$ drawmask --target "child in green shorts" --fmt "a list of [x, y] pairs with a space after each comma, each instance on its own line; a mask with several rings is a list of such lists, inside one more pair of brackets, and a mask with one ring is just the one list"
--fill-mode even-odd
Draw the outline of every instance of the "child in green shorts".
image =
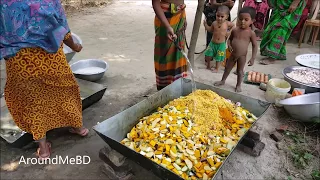
[[[213, 22], [211, 26], [206, 25], [208, 24], [204, 20], [204, 25], [206, 30], [213, 33], [213, 35], [212, 39], [205, 52], [205, 59], [207, 67], [207, 69], [211, 70], [216, 73], [219, 69], [221, 62], [223, 62], [226, 56], [226, 42], [227, 36], [231, 33], [229, 33], [234, 26], [235, 25], [231, 22], [227, 21], [229, 14], [230, 9], [226, 6], [220, 6], [217, 10], [216, 17], [216, 21]], [[210, 63], [213, 60], [217, 61], [216, 62], [216, 66], [212, 69]]]

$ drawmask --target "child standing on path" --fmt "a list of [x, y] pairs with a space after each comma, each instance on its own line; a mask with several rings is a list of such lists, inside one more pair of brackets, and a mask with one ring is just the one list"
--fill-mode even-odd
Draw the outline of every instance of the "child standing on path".
[[[225, 59], [226, 55], [226, 42], [225, 42], [228, 35], [228, 31], [229, 31], [233, 28], [234, 24], [226, 20], [228, 19], [229, 13], [230, 9], [226, 6], [220, 6], [217, 11], [216, 16], [216, 21], [213, 22], [211, 26], [207, 25], [206, 21], [204, 21], [204, 25], [206, 30], [213, 33], [213, 36], [211, 41], [206, 51], [205, 52], [205, 60], [207, 67], [207, 69], [212, 70], [212, 72], [218, 72], [220, 64]], [[213, 59], [216, 61], [216, 65], [214, 69], [211, 69], [210, 63]]]
[[254, 32], [252, 31], [250, 26], [252, 25], [255, 18], [255, 9], [251, 7], [243, 7], [239, 12], [239, 25], [231, 33], [228, 43], [228, 47], [231, 52], [231, 56], [227, 62], [225, 70], [221, 81], [213, 83], [216, 86], [224, 85], [227, 78], [236, 62], [237, 64], [237, 84], [235, 90], [237, 92], [241, 92], [241, 85], [243, 78], [244, 72], [243, 72], [246, 61], [247, 52], [250, 41], [252, 44], [252, 56], [248, 63], [249, 66], [252, 66], [256, 57], [257, 52], [257, 48], [256, 36]]

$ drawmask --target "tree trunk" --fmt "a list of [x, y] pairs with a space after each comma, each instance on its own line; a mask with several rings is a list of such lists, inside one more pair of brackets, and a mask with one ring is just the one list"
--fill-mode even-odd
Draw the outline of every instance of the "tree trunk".
[[194, 67], [194, 58], [195, 50], [199, 33], [200, 26], [201, 24], [202, 14], [204, 6], [205, 0], [198, 0], [198, 4], [193, 27], [191, 38], [190, 45], [188, 53], [188, 57], [190, 61], [192, 66]]

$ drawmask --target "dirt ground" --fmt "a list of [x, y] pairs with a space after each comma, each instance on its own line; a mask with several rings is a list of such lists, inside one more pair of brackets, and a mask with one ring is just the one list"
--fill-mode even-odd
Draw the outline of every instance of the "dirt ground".
[[[83, 51], [75, 56], [71, 63], [81, 59], [102, 59], [108, 62], [110, 67], [103, 78], [98, 83], [107, 85], [108, 89], [100, 101], [83, 111], [84, 126], [90, 128], [99, 122], [103, 121], [142, 100], [143, 96], [156, 92], [153, 64], [153, 50], [154, 36], [153, 23], [154, 13], [150, 1], [138, 1], [122, 2], [118, 1], [106, 6], [95, 8], [89, 8], [68, 17], [69, 24], [73, 32], [80, 36], [83, 41]], [[87, 138], [82, 138], [70, 135], [65, 129], [59, 129], [48, 133], [48, 138], [52, 143], [52, 156], [58, 155], [63, 157], [68, 156], [85, 155], [90, 156], [91, 162], [87, 165], [15, 165], [21, 156], [34, 158], [35, 146], [22, 149], [11, 148], [5, 141], [1, 140], [1, 179], [106, 179], [106, 176], [99, 170], [102, 163], [98, 156], [98, 152], [106, 143], [92, 130]], [[305, 170], [296, 169], [288, 160], [287, 152], [276, 147], [276, 143], [268, 135], [278, 126], [288, 124], [293, 127], [301, 126], [288, 117], [281, 109], [271, 107], [268, 111], [258, 122], [264, 126], [262, 141], [267, 145], [259, 157], [252, 157], [236, 149], [224, 166], [223, 171], [225, 179], [305, 179], [310, 177], [311, 170], [315, 168], [319, 169], [319, 159], [314, 158], [310, 166]], [[272, 65], [264, 66], [257, 63], [261, 58], [258, 54], [256, 65], [246, 68], [246, 70], [253, 70], [272, 74], [275, 77], [282, 78], [281, 70], [290, 65], [296, 65], [295, 56], [304, 53], [319, 53], [319, 44], [313, 47], [305, 43], [299, 50], [295, 40], [290, 40], [293, 42], [287, 44], [288, 60], [278, 62]], [[216, 75], [205, 69], [203, 55], [196, 55], [195, 68], [195, 80], [209, 85], [220, 79], [222, 75], [222, 70]], [[188, 23], [187, 38], [190, 39], [197, 4], [196, 1], [187, 1], [187, 17]], [[244, 84], [242, 94], [259, 99], [264, 100], [264, 92], [256, 86]], [[138, 166], [134, 166], [135, 179], [156, 179], [153, 175]], [[196, 51], [202, 51], [205, 47], [205, 30], [201, 27]], [[236, 83], [236, 76], [231, 74], [224, 88], [228, 90], [233, 90]], [[319, 131], [315, 131], [310, 135], [314, 138]], [[232, 18], [235, 17], [236, 6], [232, 12]], [[1, 68], [1, 73], [3, 78], [5, 68]], [[3, 89], [4, 80], [0, 83]], [[11, 169], [7, 167], [16, 167]]]

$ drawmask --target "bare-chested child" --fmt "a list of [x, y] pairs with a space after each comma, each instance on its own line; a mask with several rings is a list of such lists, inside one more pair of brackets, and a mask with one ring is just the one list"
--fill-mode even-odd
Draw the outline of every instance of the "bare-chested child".
[[[213, 22], [211, 26], [207, 25], [206, 21], [204, 21], [204, 25], [206, 30], [213, 33], [213, 35], [212, 39], [205, 52], [205, 60], [207, 67], [207, 69], [212, 70], [212, 72], [218, 72], [221, 62], [225, 60], [226, 54], [226, 39], [229, 34], [228, 31], [229, 31], [233, 28], [234, 24], [226, 20], [228, 19], [229, 13], [230, 9], [226, 6], [220, 6], [217, 10], [216, 17], [216, 21]], [[211, 69], [211, 62], [213, 59], [217, 62], [215, 68]]]
[[245, 7], [240, 10], [238, 15], [239, 17], [240, 26], [233, 29], [229, 38], [228, 45], [229, 50], [231, 50], [231, 56], [227, 62], [225, 70], [221, 81], [213, 83], [216, 86], [224, 85], [227, 78], [236, 62], [237, 64], [237, 84], [235, 90], [237, 92], [241, 92], [241, 84], [243, 79], [244, 71], [244, 67], [246, 62], [246, 58], [249, 44], [251, 41], [252, 45], [252, 56], [248, 63], [249, 66], [252, 66], [256, 57], [257, 51], [258, 45], [257, 47], [256, 36], [252, 30], [250, 26], [251, 26], [255, 17], [256, 12], [254, 8], [250, 7]]

